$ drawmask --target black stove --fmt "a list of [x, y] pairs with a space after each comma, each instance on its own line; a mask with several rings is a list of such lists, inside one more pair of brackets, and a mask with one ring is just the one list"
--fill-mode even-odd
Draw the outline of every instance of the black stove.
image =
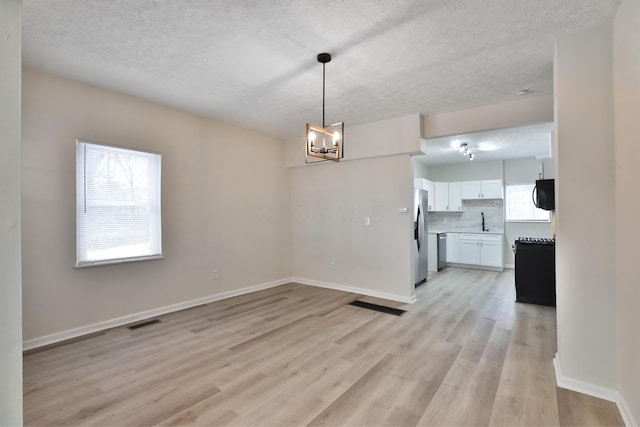
[[548, 238], [526, 237], [520, 237], [514, 242], [517, 244], [538, 244], [551, 245], [555, 245], [555, 239]]
[[555, 279], [555, 240], [546, 238], [518, 237], [515, 242], [515, 274], [516, 302], [528, 303], [552, 306], [556, 306]]

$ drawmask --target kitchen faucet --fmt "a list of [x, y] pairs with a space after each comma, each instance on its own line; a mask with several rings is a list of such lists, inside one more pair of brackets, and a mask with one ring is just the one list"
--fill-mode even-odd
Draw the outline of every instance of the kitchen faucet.
[[485, 229], [485, 221], [484, 214], [485, 213], [481, 212], [482, 224], [482, 231], [488, 231], [486, 230]]

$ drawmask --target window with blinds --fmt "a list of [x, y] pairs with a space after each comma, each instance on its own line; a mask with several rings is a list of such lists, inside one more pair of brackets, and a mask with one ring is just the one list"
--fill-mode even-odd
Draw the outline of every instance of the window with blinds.
[[76, 268], [83, 267], [162, 258], [161, 219], [161, 155], [76, 140]]
[[505, 202], [506, 222], [539, 222], [550, 221], [550, 215], [548, 211], [537, 209], [533, 202], [532, 195], [535, 184], [506, 184], [506, 198]]

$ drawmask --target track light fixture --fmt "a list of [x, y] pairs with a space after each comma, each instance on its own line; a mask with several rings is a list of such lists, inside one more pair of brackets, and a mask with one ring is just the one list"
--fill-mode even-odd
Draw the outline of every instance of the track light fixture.
[[459, 141], [455, 141], [452, 145], [454, 149], [458, 150], [461, 154], [469, 158], [469, 160], [473, 160], [474, 158], [474, 154], [472, 154], [469, 148], [467, 143], [460, 143]]

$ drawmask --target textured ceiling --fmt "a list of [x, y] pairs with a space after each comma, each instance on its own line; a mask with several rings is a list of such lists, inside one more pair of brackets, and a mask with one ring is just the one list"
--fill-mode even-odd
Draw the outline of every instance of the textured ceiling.
[[454, 142], [465, 143], [474, 155], [473, 162], [526, 158], [551, 158], [551, 140], [554, 127], [553, 122], [533, 125], [471, 133], [452, 136], [434, 138], [422, 140], [421, 148], [425, 155], [419, 156], [419, 160], [428, 165], [447, 164], [469, 162], [469, 158], [462, 155], [452, 146]]
[[555, 36], [611, 20], [619, 0], [254, 0], [23, 0], [23, 55], [24, 65], [257, 130], [285, 139], [304, 135], [304, 123], [322, 121], [322, 66], [316, 60], [316, 53], [329, 51], [335, 59], [326, 66], [326, 123], [344, 121], [350, 125], [414, 113], [433, 114], [514, 100], [519, 89], [530, 89], [532, 96], [552, 93], [552, 66]]

